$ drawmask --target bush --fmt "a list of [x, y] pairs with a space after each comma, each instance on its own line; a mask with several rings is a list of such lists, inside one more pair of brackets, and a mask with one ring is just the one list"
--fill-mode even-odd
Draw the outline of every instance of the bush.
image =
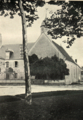
[[30, 60], [31, 70], [31, 75], [35, 75], [36, 79], [47, 79], [47, 80], [51, 79], [55, 80], [56, 79], [64, 79], [66, 74], [67, 76], [69, 73], [68, 68], [67, 70], [65, 62], [61, 59], [59, 59], [55, 56], [57, 55], [52, 56], [51, 58], [47, 57], [42, 59], [37, 59], [39, 58], [35, 55], [31, 55], [33, 56], [30, 56]]

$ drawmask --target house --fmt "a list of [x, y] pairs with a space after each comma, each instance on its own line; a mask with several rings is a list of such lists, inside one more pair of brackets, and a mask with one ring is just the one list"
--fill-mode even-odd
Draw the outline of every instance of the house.
[[[63, 59], [67, 65], [67, 67], [69, 70], [69, 75], [66, 75], [65, 78], [65, 82], [66, 84], [70, 84], [74, 82], [74, 83], [78, 82], [78, 81], [81, 77], [81, 69], [78, 65], [68, 54], [62, 47], [53, 41], [52, 42], [51, 36], [50, 38], [47, 34], [47, 30], [45, 27], [44, 29], [43, 22], [41, 28], [41, 33], [38, 39], [35, 43], [28, 43], [27, 47], [29, 52], [27, 53], [30, 55], [36, 54], [39, 58], [51, 57], [55, 55], [60, 59]], [[7, 44], [9, 45], [0, 45], [1, 46], [0, 49], [0, 57], [3, 58], [3, 63], [5, 60], [5, 69], [3, 70], [5, 75], [4, 74], [3, 79], [24, 79], [24, 70], [23, 53], [23, 48], [21, 44], [9, 44], [11, 45]], [[2, 43], [0, 40], [0, 44]], [[1, 68], [0, 68], [1, 70], [3, 69]]]
[[[3, 60], [4, 64], [4, 66], [2, 67], [0, 66], [1, 73], [4, 72], [4, 74], [2, 78], [0, 74], [0, 79], [24, 79], [24, 68], [23, 53], [23, 48], [21, 44], [9, 44], [7, 45], [2, 45], [0, 49], [0, 57], [4, 58], [2, 59], [0, 59], [0, 61]], [[33, 44], [34, 43], [29, 43], [28, 46], [29, 50]]]

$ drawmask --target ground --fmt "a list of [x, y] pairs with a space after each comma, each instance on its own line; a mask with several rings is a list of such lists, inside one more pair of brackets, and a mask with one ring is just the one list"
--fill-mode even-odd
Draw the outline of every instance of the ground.
[[83, 120], [83, 85], [68, 85], [70, 86], [64, 85], [55, 86], [39, 85], [32, 85], [32, 105], [28, 105], [24, 99], [25, 86], [0, 86], [0, 120]]
[[[1, 96], [0, 99], [0, 120], [83, 120], [83, 91], [54, 91], [56, 92], [51, 92], [37, 93], [33, 93], [32, 96], [32, 101], [33, 99], [32, 105], [28, 105], [23, 98], [24, 98], [24, 94], [20, 95], [12, 96]], [[22, 100], [20, 99], [21, 97], [22, 99]]]

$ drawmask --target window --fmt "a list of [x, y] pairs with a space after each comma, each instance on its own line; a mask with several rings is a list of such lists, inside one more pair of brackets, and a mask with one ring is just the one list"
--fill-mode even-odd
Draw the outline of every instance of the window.
[[17, 78], [17, 73], [15, 73], [15, 78]]
[[18, 67], [18, 63], [19, 62], [15, 61], [15, 67]]
[[10, 55], [10, 52], [6, 52], [6, 59], [9, 59]]
[[10, 67], [9, 66], [9, 62], [6, 62], [6, 68]]

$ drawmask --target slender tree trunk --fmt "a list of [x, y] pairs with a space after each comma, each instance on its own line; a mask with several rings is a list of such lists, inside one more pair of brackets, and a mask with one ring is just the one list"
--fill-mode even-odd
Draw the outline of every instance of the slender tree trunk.
[[22, 27], [23, 41], [23, 48], [24, 60], [24, 64], [25, 78], [25, 98], [29, 105], [30, 104], [32, 103], [31, 90], [31, 85], [30, 72], [29, 60], [28, 56], [27, 43], [27, 31], [26, 20], [24, 10], [22, 5], [22, 1], [20, 0], [19, 1], [19, 6], [21, 15], [22, 23]]

